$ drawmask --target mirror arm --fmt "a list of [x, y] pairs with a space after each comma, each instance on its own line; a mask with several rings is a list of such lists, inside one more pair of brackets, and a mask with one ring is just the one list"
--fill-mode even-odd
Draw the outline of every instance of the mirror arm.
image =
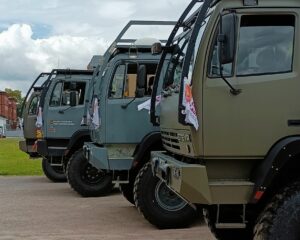
[[219, 50], [219, 63], [220, 75], [223, 81], [227, 84], [230, 89], [230, 93], [235, 96], [239, 95], [242, 91], [241, 89], [237, 89], [233, 87], [225, 77], [223, 74], [222, 54], [223, 53], [222, 51], [224, 47], [224, 45], [223, 45], [226, 40], [226, 38], [224, 34], [223, 35], [222, 26], [222, 16], [220, 13], [220, 32], [218, 38], [218, 40], [220, 45]]
[[[220, 71], [220, 75], [224, 82], [229, 86], [230, 90], [230, 92], [231, 94], [236, 96], [240, 94], [242, 91], [241, 89], [237, 89], [232, 86], [224, 76], [223, 73], [222, 69]], [[222, 66], [221, 64], [220, 68], [222, 68]]]
[[74, 106], [71, 106], [63, 110], [59, 110], [59, 113], [62, 114], [63, 114], [67, 111], [73, 107]]
[[129, 105], [135, 101], [136, 99], [136, 97], [134, 97], [131, 101], [126, 104], [124, 104], [120, 107], [123, 109], [127, 109]]
[[[221, 58], [222, 50], [221, 50], [223, 46], [221, 47], [220, 48], [219, 59], [220, 59], [219, 63], [220, 75], [223, 81], [227, 84], [230, 89], [230, 93], [235, 96], [239, 95], [242, 91], [241, 89], [237, 89], [233, 87], [225, 77], [223, 73], [223, 67]], [[223, 45], [223, 42], [220, 42], [220, 45]]]

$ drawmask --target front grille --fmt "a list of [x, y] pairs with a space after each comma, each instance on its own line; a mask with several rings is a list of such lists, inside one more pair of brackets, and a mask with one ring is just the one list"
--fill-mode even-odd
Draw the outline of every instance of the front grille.
[[177, 149], [175, 150], [180, 150], [180, 146], [178, 138], [178, 134], [173, 132], [161, 131], [162, 141], [164, 145], [170, 148]]

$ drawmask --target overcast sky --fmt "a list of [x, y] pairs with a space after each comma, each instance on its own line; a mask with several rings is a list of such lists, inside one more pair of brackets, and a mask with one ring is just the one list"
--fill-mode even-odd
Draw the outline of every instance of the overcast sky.
[[49, 71], [54, 68], [70, 68], [85, 69], [92, 55], [103, 54], [107, 47], [129, 20], [177, 20], [189, 2], [188, 0], [68, 0], [0, 0], [0, 57], [1, 61], [0, 68], [0, 90], [4, 90], [5, 87], [22, 90], [23, 96], [31, 83], [40, 72]]

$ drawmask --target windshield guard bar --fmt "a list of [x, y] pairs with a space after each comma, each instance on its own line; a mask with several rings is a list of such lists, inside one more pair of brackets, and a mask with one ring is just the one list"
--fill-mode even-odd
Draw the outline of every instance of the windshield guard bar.
[[203, 0], [193, 0], [187, 7], [182, 14], [173, 29], [164, 48], [158, 65], [156, 74], [153, 86], [153, 90], [151, 98], [150, 114], [150, 118], [151, 122], [154, 126], [159, 126], [158, 116], [156, 114], [156, 99], [158, 87], [159, 82], [162, 69], [167, 53], [167, 49], [171, 49], [170, 48], [180, 28], [185, 27], [183, 28], [190, 27], [191, 27], [196, 18], [195, 16], [198, 16], [198, 12], [200, 11], [201, 7], [197, 10], [186, 20], [185, 20], [188, 15], [193, 9], [196, 4], [199, 3], [203, 2]]
[[188, 125], [185, 121], [185, 114], [183, 114], [184, 109], [185, 111], [185, 105], [184, 107], [182, 99], [183, 101], [184, 83], [184, 79], [189, 77], [188, 75], [189, 73], [190, 63], [193, 55], [198, 34], [202, 25], [202, 23], [205, 19], [210, 7], [217, 1], [213, 0], [205, 0], [200, 10], [196, 20], [194, 24], [194, 27], [191, 34], [190, 41], [189, 41], [186, 53], [183, 63], [181, 78], [181, 86], [179, 95], [178, 112], [178, 122], [184, 125]]
[[45, 82], [39, 87], [40, 86], [36, 86], [36, 83], [42, 78], [50, 75], [51, 74], [47, 72], [44, 72], [40, 73], [36, 79], [35, 79], [27, 92], [25, 97], [22, 103], [21, 111], [21, 115], [20, 115], [22, 118], [23, 114], [24, 108], [30, 94], [32, 90], [35, 91], [37, 91], [34, 89], [38, 88], [42, 88], [45, 83]]

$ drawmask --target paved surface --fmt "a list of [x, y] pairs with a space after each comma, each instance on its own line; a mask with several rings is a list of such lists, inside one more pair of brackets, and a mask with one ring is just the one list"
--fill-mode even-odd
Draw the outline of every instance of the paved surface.
[[68, 183], [51, 183], [44, 177], [0, 177], [0, 240], [7, 240], [13, 239], [22, 240], [41, 240], [45, 239], [50, 240], [85, 240], [114, 240], [156, 239], [163, 240], [168, 239], [173, 240], [180, 239], [214, 240], [205, 224], [200, 221], [192, 227], [188, 229], [170, 230], [158, 230], [147, 222], [140, 213], [116, 191], [111, 196], [99, 198], [81, 198], [69, 188]]

